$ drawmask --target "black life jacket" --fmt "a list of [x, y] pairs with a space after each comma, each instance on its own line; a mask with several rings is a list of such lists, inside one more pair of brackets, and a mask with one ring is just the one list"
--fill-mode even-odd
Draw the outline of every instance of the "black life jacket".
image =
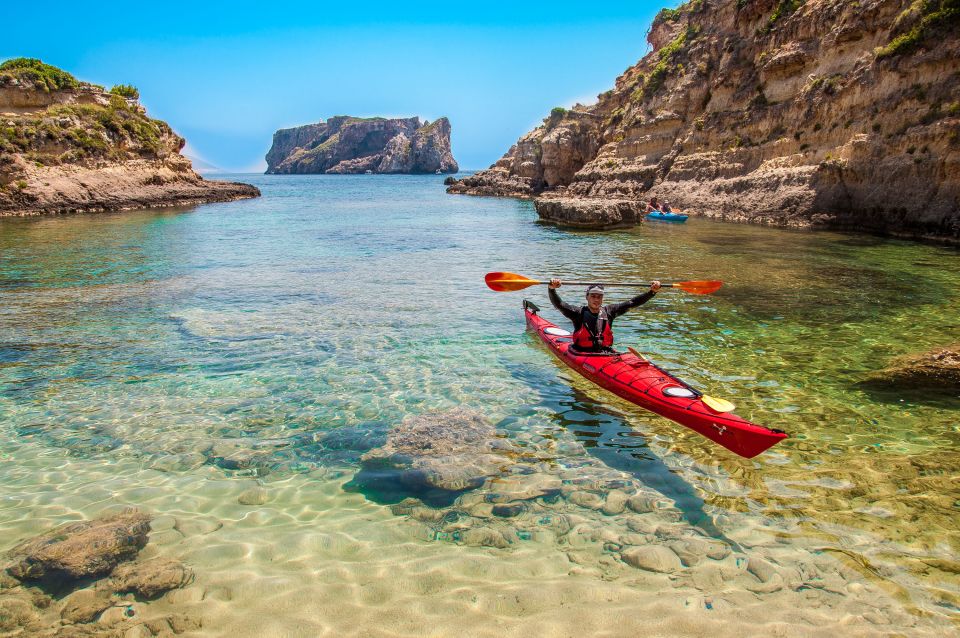
[[583, 306], [581, 310], [581, 326], [572, 334], [573, 344], [578, 350], [594, 350], [598, 351], [604, 348], [610, 348], [613, 344], [613, 335], [611, 327], [611, 323], [608, 318], [606, 306], [602, 306], [597, 317], [597, 335], [590, 331], [586, 319], [586, 315], [589, 310], [587, 306]]

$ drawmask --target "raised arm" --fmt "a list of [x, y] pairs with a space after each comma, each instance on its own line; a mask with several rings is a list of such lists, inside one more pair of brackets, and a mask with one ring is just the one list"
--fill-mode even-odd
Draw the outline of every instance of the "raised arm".
[[550, 300], [553, 306], [563, 314], [567, 318], [575, 323], [579, 321], [580, 317], [580, 309], [573, 306], [562, 301], [555, 289], [560, 288], [561, 282], [559, 279], [552, 279], [549, 285], [548, 294]]
[[616, 304], [608, 304], [607, 309], [608, 316], [611, 320], [616, 317], [625, 313], [629, 310], [644, 304], [655, 296], [656, 292], [660, 289], [661, 285], [659, 281], [653, 281], [649, 290], [637, 296], [630, 300]]

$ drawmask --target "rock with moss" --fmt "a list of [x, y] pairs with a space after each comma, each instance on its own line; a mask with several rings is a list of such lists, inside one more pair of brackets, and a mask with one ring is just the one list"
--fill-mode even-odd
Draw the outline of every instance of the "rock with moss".
[[462, 409], [409, 417], [390, 431], [385, 444], [364, 454], [360, 460], [364, 471], [388, 476], [398, 484], [406, 486], [411, 492], [433, 489], [455, 492], [476, 488], [482, 485], [488, 478], [499, 474], [501, 468], [511, 464], [506, 454], [512, 448], [508, 442], [497, 437], [495, 427], [479, 413]]
[[337, 116], [315, 124], [280, 130], [274, 134], [273, 143], [266, 157], [268, 174], [419, 173], [453, 173], [459, 170], [450, 148], [451, 127], [447, 118], [440, 118], [432, 122], [421, 122], [419, 118], [359, 118], [347, 116]]
[[158, 558], [146, 561], [134, 563], [128, 563], [118, 566], [113, 572], [111, 581], [107, 586], [115, 592], [120, 593], [131, 592], [144, 599], [154, 599], [171, 590], [181, 588], [192, 582], [194, 575], [191, 569], [178, 561], [162, 558]]
[[919, 354], [903, 356], [893, 361], [890, 366], [872, 375], [869, 382], [874, 385], [885, 385], [895, 387], [939, 388], [949, 391], [960, 393], [960, 342]]
[[61, 583], [108, 574], [121, 562], [133, 559], [148, 541], [150, 516], [136, 509], [131, 508], [120, 512], [108, 514], [95, 519], [62, 525], [16, 546], [8, 553], [12, 561], [5, 570], [12, 576], [22, 581], [36, 581]]

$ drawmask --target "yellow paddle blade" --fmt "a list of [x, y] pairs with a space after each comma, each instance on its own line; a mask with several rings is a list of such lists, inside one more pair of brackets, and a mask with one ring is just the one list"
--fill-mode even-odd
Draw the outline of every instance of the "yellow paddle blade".
[[721, 413], [733, 411], [736, 406], [731, 402], [721, 398], [717, 398], [706, 395], [701, 395], [701, 400], [705, 405], [713, 411]]
[[695, 294], [709, 294], [718, 290], [722, 285], [722, 281], [712, 280], [707, 280], [703, 281], [684, 281], [671, 283], [671, 286]]
[[504, 272], [490, 272], [485, 277], [486, 285], [491, 289], [498, 292], [516, 291], [524, 289], [531, 286], [543, 283], [514, 273]]
[[647, 361], [646, 357], [638, 351], [632, 347], [628, 346], [627, 348], [629, 352], [633, 354], [643, 361]]

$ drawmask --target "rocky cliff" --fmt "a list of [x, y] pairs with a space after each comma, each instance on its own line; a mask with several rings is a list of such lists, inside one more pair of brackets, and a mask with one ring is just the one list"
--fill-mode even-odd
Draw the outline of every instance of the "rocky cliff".
[[549, 217], [567, 197], [643, 200], [654, 194], [694, 213], [726, 219], [792, 226], [822, 226], [960, 241], [960, 0], [693, 0], [674, 10], [661, 10], [646, 36], [653, 50], [618, 78], [613, 89], [600, 95], [595, 105], [554, 110], [543, 124], [523, 137], [489, 169], [451, 185], [452, 193], [532, 197], [544, 194], [554, 203], [540, 207]]
[[272, 146], [266, 157], [268, 174], [341, 173], [456, 173], [459, 169], [451, 153], [450, 142], [451, 126], [446, 117], [422, 124], [419, 117], [396, 119], [335, 116], [324, 122], [276, 131]]
[[0, 63], [0, 216], [108, 210], [191, 204], [259, 196], [259, 191], [251, 185], [205, 180], [192, 170], [190, 161], [180, 154], [185, 142], [165, 122], [148, 118], [134, 86], [119, 85], [108, 91], [100, 86], [79, 82], [71, 74], [36, 60], [20, 58]]

